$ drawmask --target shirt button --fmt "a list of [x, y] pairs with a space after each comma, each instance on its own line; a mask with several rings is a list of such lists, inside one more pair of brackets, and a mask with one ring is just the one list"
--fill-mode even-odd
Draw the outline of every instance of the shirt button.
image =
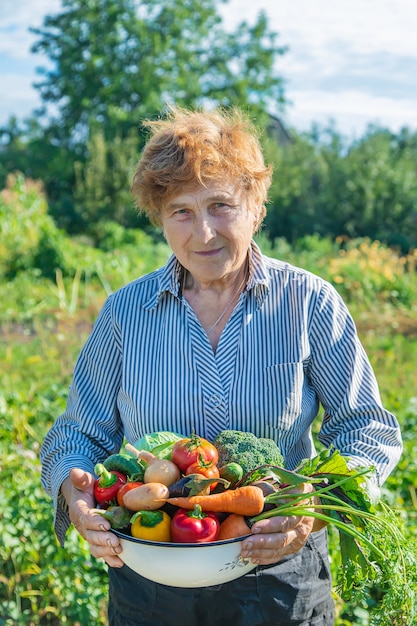
[[215, 394], [211, 396], [210, 401], [210, 402], [213, 407], [218, 407], [221, 405], [222, 401], [221, 397], [219, 395]]

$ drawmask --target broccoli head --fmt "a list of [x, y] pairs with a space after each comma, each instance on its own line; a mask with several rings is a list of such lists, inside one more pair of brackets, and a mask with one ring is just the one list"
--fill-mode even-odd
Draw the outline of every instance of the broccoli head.
[[241, 466], [245, 474], [264, 464], [283, 466], [283, 458], [276, 442], [268, 438], [258, 438], [252, 433], [235, 430], [222, 430], [215, 438], [213, 442], [218, 452], [219, 456], [218, 466], [221, 467], [231, 462], [236, 462]]

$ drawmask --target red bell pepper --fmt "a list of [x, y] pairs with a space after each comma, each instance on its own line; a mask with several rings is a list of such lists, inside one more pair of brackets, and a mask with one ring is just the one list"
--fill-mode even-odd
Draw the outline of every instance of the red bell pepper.
[[95, 473], [98, 477], [95, 482], [94, 487], [94, 493], [96, 502], [100, 507], [105, 508], [116, 503], [117, 493], [120, 487], [127, 482], [127, 476], [115, 470], [109, 471], [105, 468], [103, 464], [97, 464], [94, 469]]
[[178, 509], [174, 515], [171, 522], [171, 541], [177, 543], [201, 543], [215, 541], [219, 535], [220, 523], [216, 513], [203, 512], [200, 505], [195, 505], [194, 510]]

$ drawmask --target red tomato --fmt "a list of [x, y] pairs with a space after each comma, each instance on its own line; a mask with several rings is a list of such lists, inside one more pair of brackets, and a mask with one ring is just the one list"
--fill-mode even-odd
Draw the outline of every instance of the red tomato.
[[218, 460], [218, 452], [214, 445], [205, 439], [197, 436], [193, 434], [188, 438], [181, 439], [174, 444], [172, 451], [171, 460], [179, 467], [182, 472], [185, 472], [190, 465], [202, 459], [202, 464], [207, 463], [217, 464]]
[[117, 501], [120, 506], [125, 506], [123, 500], [124, 495], [130, 490], [140, 486], [144, 484], [143, 482], [135, 481], [130, 481], [132, 482], [127, 482], [121, 486], [118, 490], [116, 495]]
[[171, 522], [171, 540], [175, 543], [203, 543], [217, 540], [220, 528], [220, 523], [215, 513], [203, 512], [200, 505], [196, 505], [193, 510], [178, 509], [174, 515]]
[[[200, 474], [207, 478], [220, 478], [220, 473], [218, 467], [212, 463], [207, 463], [202, 464], [201, 460], [198, 460], [187, 467], [185, 474], [187, 475], [194, 474]], [[213, 491], [218, 484], [217, 482], [210, 484], [210, 491]]]

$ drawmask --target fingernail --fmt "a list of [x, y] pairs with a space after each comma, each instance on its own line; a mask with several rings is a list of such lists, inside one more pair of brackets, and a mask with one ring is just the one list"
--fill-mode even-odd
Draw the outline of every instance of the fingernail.
[[100, 528], [102, 531], [106, 531], [107, 530], [103, 524], [100, 524]]
[[122, 550], [120, 545], [116, 546], [117, 547], [113, 546], [110, 539], [107, 539], [107, 543], [111, 550], [112, 550], [113, 554], [118, 555]]
[[242, 547], [241, 556], [244, 558], [250, 558], [252, 553], [253, 544], [251, 542]]

